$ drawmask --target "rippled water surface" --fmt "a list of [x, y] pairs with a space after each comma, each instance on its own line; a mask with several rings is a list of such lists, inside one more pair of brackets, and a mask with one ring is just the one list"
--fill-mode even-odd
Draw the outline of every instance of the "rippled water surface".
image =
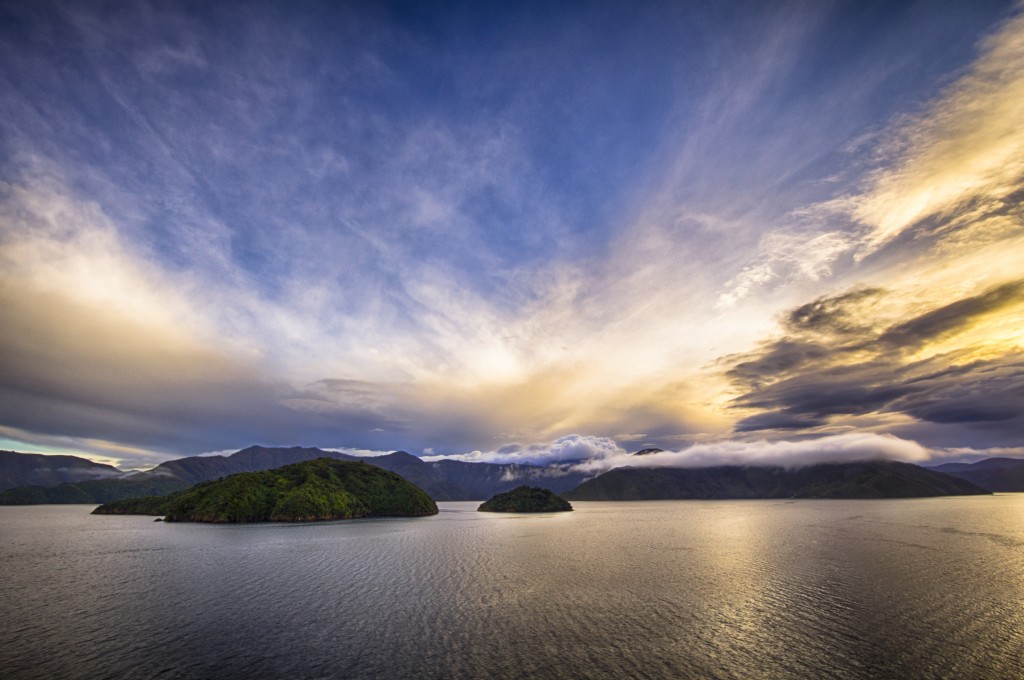
[[90, 516], [91, 506], [0, 507], [0, 673], [4, 678], [105, 677], [213, 678], [218, 677], [360, 678], [1021, 677], [1024, 672], [1024, 494], [987, 497], [886, 501], [695, 501], [628, 503], [577, 503], [574, 513], [534, 516], [475, 513], [476, 503], [442, 503], [438, 517], [287, 525], [226, 526], [155, 523], [147, 517]]

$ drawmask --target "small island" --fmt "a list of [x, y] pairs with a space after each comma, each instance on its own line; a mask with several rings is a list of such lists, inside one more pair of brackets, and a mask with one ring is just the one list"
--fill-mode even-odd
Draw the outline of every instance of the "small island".
[[321, 458], [264, 471], [240, 473], [217, 480], [204, 482], [185, 490], [164, 496], [126, 499], [98, 506], [92, 514], [138, 514], [163, 516], [167, 522], [302, 522], [371, 517], [434, 515], [438, 513], [436, 503], [423, 491], [397, 474], [365, 463]]
[[487, 512], [533, 513], [573, 511], [571, 504], [547, 489], [536, 487], [530, 487], [525, 485], [508, 492], [497, 494], [479, 506], [478, 511]]

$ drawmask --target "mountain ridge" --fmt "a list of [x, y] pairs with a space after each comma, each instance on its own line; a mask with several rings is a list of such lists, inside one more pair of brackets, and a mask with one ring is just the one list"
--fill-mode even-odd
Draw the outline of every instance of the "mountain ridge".
[[994, 457], [971, 463], [949, 463], [935, 466], [930, 469], [960, 478], [995, 492], [1024, 492], [1024, 459], [1004, 457]]
[[700, 468], [624, 467], [613, 469], [585, 482], [564, 496], [569, 500], [769, 499], [776, 498], [905, 498], [950, 495], [981, 495], [991, 493], [965, 480], [910, 464], [887, 461], [868, 461], [857, 463], [820, 464], [788, 469], [776, 466], [720, 466]]
[[0, 505], [24, 505], [54, 503], [105, 503], [130, 497], [161, 495], [186, 489], [198, 483], [243, 472], [254, 472], [319, 458], [363, 462], [398, 473], [437, 500], [481, 500], [524, 483], [541, 481], [559, 494], [577, 486], [589, 476], [568, 471], [568, 466], [560, 468], [509, 463], [474, 463], [446, 460], [428, 462], [404, 451], [397, 451], [381, 456], [363, 457], [311, 447], [267, 447], [252, 445], [228, 455], [194, 456], [166, 461], [151, 469], [118, 479], [92, 480], [49, 487], [33, 486], [13, 488], [0, 493]]
[[97, 463], [82, 457], [65, 454], [43, 454], [0, 451], [0, 492], [23, 486], [56, 486], [63, 483], [92, 480], [100, 478], [117, 478], [126, 474], [111, 465]]
[[[254, 472], [319, 458], [363, 462], [397, 473], [425, 491], [436, 500], [482, 500], [524, 485], [543, 486], [570, 499], [585, 500], [580, 494], [609, 483], [595, 481], [607, 475], [638, 479], [646, 477], [646, 490], [636, 488], [636, 481], [627, 484], [632, 490], [605, 491], [602, 497], [654, 498], [777, 497], [813, 497], [834, 497], [835, 491], [823, 487], [791, 488], [785, 485], [755, 490], [767, 482], [764, 474], [742, 480], [727, 469], [745, 469], [741, 466], [720, 466], [693, 470], [720, 470], [716, 473], [684, 472], [661, 473], [641, 472], [617, 472], [624, 470], [686, 470], [681, 468], [623, 467], [597, 475], [572, 472], [570, 463], [542, 466], [514, 463], [474, 463], [452, 460], [426, 461], [405, 451], [395, 451], [382, 456], [364, 457], [312, 447], [267, 447], [252, 445], [228, 455], [194, 456], [166, 461], [150, 470], [113, 477], [58, 484], [50, 487], [24, 486], [0, 491], [0, 504], [103, 503], [126, 498], [162, 495], [186, 489], [199, 483], [243, 472]], [[909, 467], [967, 482], [986, 491], [1024, 491], [1024, 459], [994, 458], [972, 464], [944, 464], [933, 468]], [[689, 488], [688, 495], [678, 496], [666, 486], [669, 477]], [[848, 481], [832, 480], [833, 484], [850, 486]], [[938, 487], [957, 490], [946, 481]], [[8, 452], [11, 456], [30, 456], [34, 455]], [[898, 494], [895, 488], [883, 493]]]

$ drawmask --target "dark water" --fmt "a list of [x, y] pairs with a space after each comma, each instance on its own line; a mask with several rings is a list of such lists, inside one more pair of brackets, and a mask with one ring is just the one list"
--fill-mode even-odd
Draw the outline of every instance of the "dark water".
[[0, 673], [4, 678], [115, 677], [451, 678], [904, 677], [1012, 678], [1024, 675], [1024, 494], [991, 497], [888, 501], [578, 503], [575, 513], [544, 516], [510, 516], [475, 513], [475, 503], [444, 503], [439, 517], [292, 525], [224, 526], [153, 523], [150, 518], [89, 516], [87, 506], [0, 507]]

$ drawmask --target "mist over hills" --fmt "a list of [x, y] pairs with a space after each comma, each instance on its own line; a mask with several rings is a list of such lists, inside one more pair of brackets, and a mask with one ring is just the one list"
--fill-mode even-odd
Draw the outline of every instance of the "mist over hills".
[[21, 453], [10, 451], [0, 451], [0, 491], [23, 486], [35, 485], [45, 487], [55, 486], [64, 483], [119, 477], [126, 474], [112, 466], [96, 463], [87, 459], [70, 455], [50, 455]]

